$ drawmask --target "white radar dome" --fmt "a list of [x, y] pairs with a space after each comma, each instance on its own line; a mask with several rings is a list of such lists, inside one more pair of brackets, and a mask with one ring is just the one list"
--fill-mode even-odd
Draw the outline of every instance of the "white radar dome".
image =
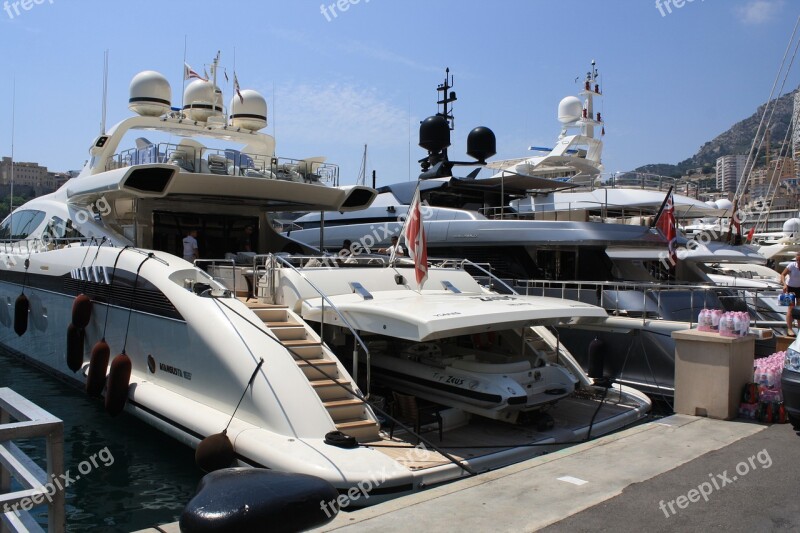
[[189, 119], [201, 122], [207, 122], [210, 117], [219, 115], [223, 113], [222, 102], [222, 94], [219, 88], [215, 86], [212, 82], [199, 79], [189, 84], [184, 91], [184, 103], [183, 110]]
[[783, 236], [786, 237], [792, 237], [792, 238], [800, 236], [800, 218], [793, 218], [786, 221], [783, 225]]
[[733, 205], [731, 201], [723, 198], [724, 199], [720, 199], [715, 202], [717, 208], [719, 209], [728, 210], [732, 209]]
[[171, 103], [171, 88], [169, 83], [163, 75], [155, 71], [143, 71], [134, 76], [130, 84], [129, 110], [143, 116], [161, 116], [169, 111]]
[[561, 123], [565, 124], [577, 121], [582, 117], [583, 105], [579, 98], [572, 96], [568, 96], [561, 100], [558, 107], [558, 119]]
[[716, 202], [712, 200], [709, 200], [705, 202], [706, 205], [712, 208], [716, 209], [717, 207]]
[[267, 123], [267, 104], [263, 96], [259, 92], [252, 90], [246, 89], [241, 91], [241, 99], [238, 94], [234, 94], [230, 102], [230, 123], [232, 127], [256, 131], [266, 127]]

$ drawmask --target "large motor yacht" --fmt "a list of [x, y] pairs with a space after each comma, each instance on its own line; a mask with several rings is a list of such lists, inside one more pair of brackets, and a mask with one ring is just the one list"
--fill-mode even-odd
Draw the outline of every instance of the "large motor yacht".
[[[297, 210], [346, 212], [368, 207], [377, 191], [366, 187], [336, 187], [338, 169], [321, 158], [285, 159], [276, 156], [274, 138], [260, 131], [267, 123], [267, 103], [256, 91], [237, 90], [226, 111], [217, 83], [199, 78], [185, 88], [182, 107], [173, 108], [169, 81], [158, 72], [144, 71], [131, 81], [129, 107], [135, 113], [93, 140], [89, 158], [80, 174], [55, 192], [22, 205], [0, 224], [2, 239], [0, 281], [2, 344], [6, 349], [82, 387], [93, 396], [103, 395], [111, 416], [125, 411], [195, 448], [211, 437], [222, 452], [212, 463], [228, 462], [319, 476], [343, 491], [369, 480], [371, 502], [501, 466], [617, 429], [645, 417], [651, 403], [644, 395], [620, 386], [594, 385], [549, 328], [556, 324], [604, 320], [606, 313], [593, 305], [542, 298], [500, 296], [479, 286], [464, 268], [431, 267], [427, 287], [411, 286], [402, 266], [372, 258], [364, 265], [289, 256], [315, 251], [276, 232], [268, 216], [273, 212]], [[439, 439], [425, 439], [410, 420], [425, 399], [436, 407]], [[371, 363], [395, 373], [373, 391]], [[413, 411], [390, 415], [379, 397]], [[429, 445], [423, 454], [415, 446], [420, 439]]]

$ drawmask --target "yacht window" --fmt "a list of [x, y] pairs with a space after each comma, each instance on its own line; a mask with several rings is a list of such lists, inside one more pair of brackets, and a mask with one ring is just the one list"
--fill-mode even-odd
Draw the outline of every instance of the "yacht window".
[[64, 240], [63, 244], [67, 244], [70, 242], [80, 241], [86, 237], [73, 227], [71, 220], [65, 221], [59, 217], [53, 216], [47, 225], [43, 232], [43, 237], [47, 237], [55, 241], [56, 244], [61, 244]]
[[0, 226], [0, 240], [16, 240], [25, 239], [37, 229], [45, 217], [45, 212], [36, 210], [22, 210], [14, 213], [5, 219]]

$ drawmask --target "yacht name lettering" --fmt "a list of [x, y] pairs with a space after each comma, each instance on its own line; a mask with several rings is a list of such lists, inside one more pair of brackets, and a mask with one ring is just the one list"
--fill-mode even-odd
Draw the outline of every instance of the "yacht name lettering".
[[512, 296], [502, 295], [496, 296], [486, 296], [472, 297], [478, 299], [482, 301], [512, 301], [518, 299]]
[[461, 315], [461, 313], [459, 312], [454, 311], [452, 312], [448, 312], [435, 314], [432, 316], [437, 317], [443, 317], [448, 316]]
[[192, 380], [192, 375], [190, 372], [184, 371], [179, 368], [164, 364], [165, 363], [159, 363], [159, 368], [160, 370], [188, 380]]
[[456, 377], [451, 375], [445, 375], [437, 373], [432, 374], [434, 379], [444, 383], [448, 383], [456, 385], [462, 385], [465, 383], [465, 379], [460, 377]]

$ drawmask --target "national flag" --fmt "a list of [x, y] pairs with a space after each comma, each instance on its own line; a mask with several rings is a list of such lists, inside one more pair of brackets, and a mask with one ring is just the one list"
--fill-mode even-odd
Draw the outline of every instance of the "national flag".
[[748, 242], [752, 242], [753, 236], [754, 238], [755, 226], [753, 226], [748, 232], [746, 238], [746, 243]]
[[240, 90], [238, 79], [235, 72], [234, 73], [234, 89], [236, 93], [239, 97], [242, 104], [244, 103], [244, 100]]
[[184, 80], [188, 80], [193, 78], [197, 79], [201, 79], [204, 81], [208, 81], [207, 76], [205, 79], [196, 72], [186, 63], [184, 63]]
[[427, 277], [428, 268], [427, 261], [427, 246], [423, 223], [422, 219], [420, 195], [419, 189], [417, 189], [407, 215], [404, 227], [404, 235], [409, 253], [409, 255], [414, 262], [415, 272], [418, 289], [421, 290]]
[[672, 190], [670, 189], [660, 214], [656, 222], [656, 226], [662, 233], [668, 241], [668, 249], [670, 261], [670, 265], [675, 266], [677, 259], [676, 249], [677, 241], [677, 235], [676, 220], [674, 214], [674, 202]]

